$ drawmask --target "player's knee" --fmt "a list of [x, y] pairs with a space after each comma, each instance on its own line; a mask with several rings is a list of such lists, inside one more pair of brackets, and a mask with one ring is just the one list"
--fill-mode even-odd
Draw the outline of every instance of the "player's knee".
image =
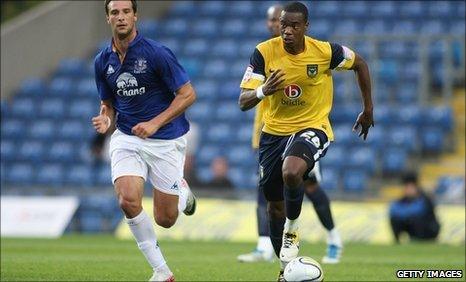
[[155, 221], [157, 224], [158, 225], [165, 228], [169, 228], [173, 226], [175, 223], [177, 219], [177, 214], [171, 214], [163, 213], [165, 214], [155, 215], [154, 214]]
[[130, 218], [134, 217], [138, 215], [142, 209], [141, 203], [140, 203], [137, 201], [129, 199], [122, 197], [120, 197], [119, 201], [119, 205], [120, 207], [126, 215], [126, 216]]
[[269, 202], [268, 206], [267, 207], [267, 212], [270, 218], [284, 218], [285, 216], [285, 211], [283, 202]]
[[285, 183], [288, 187], [297, 187], [302, 181], [302, 177], [303, 177], [299, 171], [294, 169], [291, 169], [287, 167], [284, 167], [282, 171], [282, 176]]

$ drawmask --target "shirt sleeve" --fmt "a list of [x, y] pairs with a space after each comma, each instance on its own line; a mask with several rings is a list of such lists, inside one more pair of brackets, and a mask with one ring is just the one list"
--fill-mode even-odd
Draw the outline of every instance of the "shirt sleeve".
[[168, 48], [163, 46], [155, 51], [153, 63], [156, 71], [161, 77], [165, 84], [166, 84], [170, 91], [175, 92], [181, 88], [185, 84], [190, 81], [189, 77], [184, 69], [178, 61], [174, 54]]
[[98, 55], [95, 59], [94, 63], [95, 79], [96, 84], [99, 95], [101, 100], [107, 100], [113, 98], [112, 92], [106, 81], [104, 73], [101, 66], [100, 55]]
[[330, 65], [330, 69], [342, 70], [346, 70], [351, 69], [354, 63], [355, 59], [355, 54], [352, 50], [345, 46], [340, 45], [335, 43], [330, 43], [332, 53], [331, 58]]
[[260, 51], [256, 48], [254, 52], [250, 58], [250, 63], [245, 72], [242, 81], [240, 85], [241, 88], [250, 89], [255, 89], [262, 84], [265, 80], [265, 64], [264, 59]]

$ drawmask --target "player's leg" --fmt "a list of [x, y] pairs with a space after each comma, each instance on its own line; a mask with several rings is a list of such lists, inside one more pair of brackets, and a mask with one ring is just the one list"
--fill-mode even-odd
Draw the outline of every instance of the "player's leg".
[[323, 263], [338, 263], [341, 255], [343, 246], [341, 238], [338, 231], [335, 227], [330, 207], [330, 201], [325, 191], [321, 188], [319, 184], [322, 178], [319, 162], [316, 162], [314, 167], [308, 175], [308, 178], [305, 182], [305, 193], [308, 198], [313, 204], [314, 208], [319, 219], [322, 224], [327, 231], [327, 251], [322, 260]]
[[309, 171], [313, 169], [315, 164], [325, 152], [329, 144], [328, 139], [324, 132], [314, 129], [307, 129], [291, 136], [287, 146], [283, 154], [284, 160], [282, 169], [284, 184], [284, 191], [286, 219], [284, 230], [282, 247], [280, 253], [280, 258], [285, 264], [297, 256], [299, 251], [298, 220], [301, 210], [304, 193], [304, 177]]

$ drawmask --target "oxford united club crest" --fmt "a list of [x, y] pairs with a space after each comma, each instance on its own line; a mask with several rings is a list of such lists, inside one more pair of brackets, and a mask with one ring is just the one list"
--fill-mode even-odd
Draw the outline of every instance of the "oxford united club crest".
[[314, 78], [317, 75], [318, 71], [318, 65], [316, 64], [309, 64], [311, 65], [307, 65], [307, 73], [308, 77]]

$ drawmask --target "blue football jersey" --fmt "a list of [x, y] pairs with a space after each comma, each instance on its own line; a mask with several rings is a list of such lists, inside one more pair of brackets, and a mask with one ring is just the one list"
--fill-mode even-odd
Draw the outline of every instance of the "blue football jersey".
[[[175, 91], [188, 82], [189, 77], [172, 52], [168, 48], [153, 40], [145, 38], [138, 33], [134, 40], [130, 44], [122, 64], [117, 53], [112, 50], [111, 43], [95, 57], [95, 78], [98, 91], [102, 100], [111, 99], [117, 115], [116, 120], [116, 127], [125, 134], [132, 135], [131, 129], [138, 123], [148, 121], [167, 109], [175, 97]], [[174, 139], [183, 135], [190, 129], [184, 113], [162, 127], [149, 138], [164, 139]]]

